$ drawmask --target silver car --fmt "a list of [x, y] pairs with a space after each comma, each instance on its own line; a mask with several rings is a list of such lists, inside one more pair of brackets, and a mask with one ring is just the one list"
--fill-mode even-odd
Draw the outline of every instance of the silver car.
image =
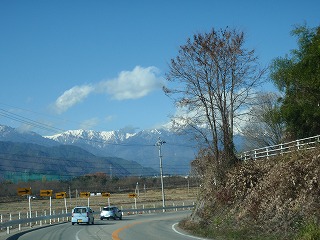
[[93, 216], [94, 211], [89, 207], [75, 207], [72, 211], [72, 219], [71, 221], [73, 226], [75, 223], [80, 224], [78, 223], [94, 224], [94, 214]]
[[104, 207], [101, 212], [100, 217], [101, 220], [105, 219], [110, 220], [108, 219], [113, 218], [115, 221], [118, 217], [118, 219], [122, 220], [122, 215], [123, 215], [121, 210], [114, 206], [106, 206], [108, 207]]

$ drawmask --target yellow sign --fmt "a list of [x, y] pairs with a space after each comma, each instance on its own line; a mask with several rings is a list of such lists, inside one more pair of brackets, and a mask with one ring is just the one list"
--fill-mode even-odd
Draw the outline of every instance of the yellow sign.
[[56, 199], [61, 199], [66, 198], [67, 195], [66, 192], [59, 192], [57, 193], [56, 194]]
[[40, 190], [40, 196], [47, 197], [49, 196], [50, 198], [52, 195], [53, 190]]
[[17, 191], [19, 196], [27, 195], [31, 195], [32, 194], [31, 187], [29, 188], [18, 188]]
[[131, 198], [136, 198], [137, 196], [137, 194], [132, 193], [128, 195], [130, 199]]
[[108, 197], [109, 199], [111, 195], [109, 194], [111, 193], [104, 192], [102, 194], [103, 197]]
[[90, 196], [90, 192], [80, 192], [80, 197], [83, 198], [89, 198]]

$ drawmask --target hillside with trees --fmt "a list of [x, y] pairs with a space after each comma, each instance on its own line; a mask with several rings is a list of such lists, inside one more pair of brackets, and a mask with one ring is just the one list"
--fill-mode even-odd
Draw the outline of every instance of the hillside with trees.
[[[181, 226], [200, 235], [217, 239], [320, 239], [319, 199], [320, 191], [319, 181], [320, 161], [320, 152], [319, 145], [312, 151], [299, 151], [269, 159], [243, 162], [238, 161], [233, 142], [234, 131], [237, 127], [236, 123], [240, 120], [247, 122], [242, 130], [248, 140], [248, 148], [264, 147], [306, 137], [317, 136], [320, 132], [320, 109], [319, 104], [320, 94], [320, 27], [311, 29], [306, 26], [298, 26], [291, 33], [298, 38], [298, 48], [285, 57], [275, 59], [270, 66], [270, 77], [281, 93], [273, 94], [255, 92], [256, 86], [262, 83], [265, 69], [260, 69], [255, 51], [244, 48], [245, 38], [243, 32], [226, 28], [219, 31], [212, 30], [208, 33], [194, 35], [186, 44], [181, 46], [177, 57], [171, 61], [167, 80], [176, 84], [176, 88], [164, 90], [173, 100], [177, 106], [185, 110], [184, 114], [173, 119], [178, 126], [182, 124], [192, 126], [197, 133], [195, 137], [202, 143], [208, 144], [201, 149], [192, 164], [194, 172], [201, 177], [201, 189], [196, 207], [190, 219], [185, 220]], [[206, 131], [199, 127], [206, 126]]]
[[184, 227], [198, 234], [212, 237], [216, 239], [320, 239], [320, 233], [319, 223], [320, 209], [320, 147], [311, 151], [299, 151], [289, 154], [268, 159], [253, 161], [247, 161], [237, 165], [228, 171], [226, 178], [226, 183], [222, 186], [215, 186], [207, 176], [203, 179], [201, 191], [198, 201], [197, 210], [193, 213], [192, 217], [184, 222]]
[[35, 144], [27, 143], [10, 142], [0, 141], [0, 167], [0, 181], [4, 180], [13, 182], [24, 181], [39, 180], [46, 179], [47, 181], [52, 180], [65, 180], [85, 175], [99, 172], [103, 172], [110, 176], [120, 177], [133, 176], [153, 176], [158, 173], [153, 168], [145, 168], [136, 162], [114, 157], [98, 157], [78, 147], [69, 145], [61, 145], [48, 147]]

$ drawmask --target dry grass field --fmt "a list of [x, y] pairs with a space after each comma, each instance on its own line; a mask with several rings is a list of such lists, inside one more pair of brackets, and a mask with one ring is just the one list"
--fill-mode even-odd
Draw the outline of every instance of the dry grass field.
[[[198, 188], [178, 188], [176, 189], [165, 189], [165, 193], [166, 207], [175, 206], [190, 205], [196, 202], [198, 193]], [[21, 218], [26, 218], [29, 211], [29, 203], [28, 198], [24, 196], [12, 202], [0, 202], [0, 213], [3, 221], [9, 220], [11, 214], [11, 219], [18, 219], [18, 215], [20, 212]], [[161, 189], [157, 190], [145, 190], [140, 191], [136, 200], [136, 208], [145, 208], [162, 207], [162, 198]], [[135, 198], [129, 198], [129, 193], [120, 193], [118, 194], [111, 194], [109, 200], [111, 205], [115, 205], [122, 209], [128, 209], [135, 208]], [[49, 215], [50, 205], [49, 197], [41, 197], [43, 198], [31, 199], [31, 205], [32, 217], [46, 214]], [[108, 198], [100, 196], [91, 196], [89, 199], [89, 206], [95, 211], [99, 211], [104, 206], [108, 205]], [[67, 211], [70, 212], [73, 207], [82, 205], [83, 206], [88, 206], [88, 198], [76, 198], [72, 196], [67, 198], [66, 199]], [[65, 210], [65, 199], [56, 199], [52, 197], [52, 214], [58, 214]]]

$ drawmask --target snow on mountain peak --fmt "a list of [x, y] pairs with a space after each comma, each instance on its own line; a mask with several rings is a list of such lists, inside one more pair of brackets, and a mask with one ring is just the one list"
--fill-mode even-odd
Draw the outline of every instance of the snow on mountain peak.
[[65, 132], [57, 134], [50, 136], [43, 136], [46, 138], [57, 140], [65, 142], [72, 142], [80, 140], [96, 140], [108, 142], [120, 142], [124, 140], [128, 139], [136, 134], [137, 133], [126, 133], [122, 131], [102, 131], [100, 132], [92, 130], [87, 130], [80, 129], [76, 130], [69, 130]]

